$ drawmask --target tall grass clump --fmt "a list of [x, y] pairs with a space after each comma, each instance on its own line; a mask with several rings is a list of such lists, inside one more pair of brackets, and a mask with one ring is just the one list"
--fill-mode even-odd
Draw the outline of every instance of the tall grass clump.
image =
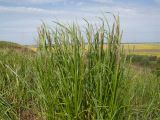
[[101, 25], [95, 26], [86, 21], [86, 26], [84, 31], [76, 24], [66, 26], [60, 23], [56, 22], [57, 27], [53, 28], [49, 28], [43, 24], [39, 29], [39, 34], [38, 38], [39, 42], [39, 48], [38, 55], [36, 63], [35, 61], [38, 79], [39, 93], [40, 99], [40, 103], [43, 107], [42, 116], [46, 116], [46, 119], [52, 120], [53, 119], [66, 119], [71, 120], [75, 119], [80, 120], [85, 119], [87, 120], [96, 119], [100, 120], [105, 119], [115, 120], [124, 118], [126, 104], [125, 106], [124, 101], [124, 92], [123, 88], [125, 87], [125, 56], [121, 45], [122, 33], [120, 29], [119, 17], [114, 17], [114, 22], [111, 29], [106, 19], [102, 20]]

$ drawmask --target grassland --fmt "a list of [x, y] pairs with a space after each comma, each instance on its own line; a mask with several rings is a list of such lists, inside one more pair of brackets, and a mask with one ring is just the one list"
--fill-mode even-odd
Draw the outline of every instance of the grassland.
[[[127, 58], [126, 52], [123, 49], [121, 42], [122, 37], [120, 27], [119, 18], [116, 16], [112, 29], [105, 27], [107, 23], [103, 21], [101, 25], [95, 30], [91, 24], [87, 22], [85, 36], [82, 33], [78, 25], [75, 24], [67, 26], [57, 23], [57, 27], [52, 29], [43, 25], [39, 28], [38, 35], [39, 45], [33, 56], [32, 52], [28, 53], [24, 51], [18, 52], [14, 49], [9, 50], [4, 47], [0, 52], [0, 119], [3, 120], [160, 120], [160, 80], [159, 73], [160, 64], [156, 63], [156, 68], [154, 70], [149, 68], [134, 66]], [[104, 49], [106, 46], [105, 42], [108, 42], [107, 49]]]

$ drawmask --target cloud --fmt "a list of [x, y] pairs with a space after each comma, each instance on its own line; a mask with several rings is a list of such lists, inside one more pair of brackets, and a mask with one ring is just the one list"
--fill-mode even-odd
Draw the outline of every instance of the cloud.
[[78, 5], [83, 3], [84, 5], [84, 3], [95, 4], [100, 3], [98, 4], [110, 3], [114, 3], [114, 1], [112, 0], [0, 0], [0, 2], [11, 4], [20, 5], [24, 5], [29, 4], [29, 5], [44, 4], [53, 4], [57, 3], [68, 4], [75, 3], [73, 4], [78, 4]]
[[30, 7], [12, 7], [0, 6], [0, 13], [23, 13], [38, 14], [60, 14], [64, 12], [65, 11], [57, 10], [50, 10], [38, 8]]
[[90, 1], [101, 3], [113, 3], [115, 1], [111, 0], [92, 0]]
[[0, 0], [0, 2], [14, 3], [19, 4], [28, 4], [26, 3], [31, 4], [38, 4], [51, 3], [64, 1], [66, 0], [11, 0], [13, 1], [9, 0]]

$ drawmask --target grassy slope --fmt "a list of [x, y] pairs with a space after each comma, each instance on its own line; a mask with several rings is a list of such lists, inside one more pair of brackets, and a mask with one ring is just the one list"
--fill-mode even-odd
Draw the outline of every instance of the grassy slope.
[[2, 52], [7, 51], [13, 52], [14, 51], [28, 54], [33, 54], [34, 52], [34, 51], [24, 46], [20, 45], [16, 43], [4, 41], [0, 41], [0, 50], [1, 52], [4, 51]]

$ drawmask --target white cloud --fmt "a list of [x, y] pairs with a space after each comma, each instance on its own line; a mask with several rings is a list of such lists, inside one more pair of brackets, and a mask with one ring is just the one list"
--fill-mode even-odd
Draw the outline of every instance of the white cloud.
[[113, 3], [113, 0], [91, 0], [93, 1], [101, 3]]
[[0, 2], [14, 3], [19, 5], [28, 4], [40, 4], [53, 3], [62, 2], [66, 4], [67, 3], [74, 3], [72, 2], [79, 4], [87, 2], [94, 3], [92, 2], [103, 3], [114, 3], [114, 1], [112, 0], [88, 0], [90, 1], [86, 0], [0, 0]]
[[62, 10], [50, 10], [38, 8], [28, 7], [10, 7], [0, 6], [0, 13], [23, 13], [38, 14], [60, 14], [66, 12]]
[[19, 4], [29, 3], [32, 4], [37, 4], [50, 3], [59, 2], [66, 1], [64, 0], [11, 0], [13, 1], [9, 0], [0, 0], [0, 2], [14, 3]]

